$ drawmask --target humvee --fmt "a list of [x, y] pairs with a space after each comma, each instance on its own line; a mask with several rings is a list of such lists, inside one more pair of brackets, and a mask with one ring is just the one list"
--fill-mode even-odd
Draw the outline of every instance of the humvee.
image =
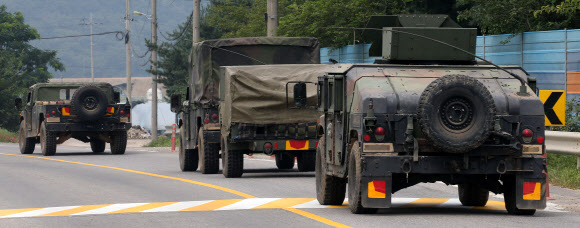
[[[179, 94], [171, 97], [171, 108], [173, 112], [180, 113], [178, 125], [180, 129], [180, 149], [179, 156], [181, 171], [194, 171], [199, 168], [202, 174], [213, 174], [219, 172], [219, 158], [223, 156], [223, 144], [220, 122], [220, 92], [224, 90], [220, 86], [220, 67], [229, 66], [236, 66], [280, 64], [320, 64], [320, 52], [318, 40], [314, 38], [262, 37], [251, 37], [247, 38], [239, 38], [202, 41], [194, 44], [190, 56], [189, 74], [187, 91], [183, 103]], [[315, 135], [311, 133], [310, 137], [287, 137], [283, 139], [292, 140], [301, 145], [297, 151], [282, 150], [287, 147], [273, 148], [265, 151], [269, 154], [275, 154], [277, 167], [281, 169], [290, 169], [294, 167], [294, 158], [303, 152], [314, 152]], [[260, 144], [258, 140], [264, 140], [263, 136], [264, 125], [247, 124], [236, 128], [248, 135], [263, 135], [246, 139], [261, 145], [254, 151], [258, 152], [262, 151], [264, 141]], [[305, 161], [312, 161], [310, 166], [299, 161], [299, 167], [302, 171], [313, 170], [313, 156], [309, 156], [311, 159], [299, 159]], [[224, 174], [228, 177], [240, 176], [242, 171], [235, 171], [236, 174], [228, 175], [230, 169], [224, 166], [225, 170]], [[308, 124], [314, 124], [317, 117], [312, 117]], [[235, 170], [240, 170], [240, 166], [236, 166]], [[308, 139], [313, 141], [307, 144]]]
[[444, 15], [400, 15], [396, 16], [373, 16], [369, 22], [368, 39], [372, 40], [371, 56], [383, 56], [372, 64], [346, 64], [318, 78], [318, 110], [322, 113], [317, 130], [319, 139], [316, 158], [316, 189], [318, 202], [324, 205], [342, 205], [347, 187], [349, 206], [352, 213], [375, 213], [378, 208], [390, 208], [392, 193], [419, 183], [441, 181], [450, 185], [458, 185], [459, 199], [464, 206], [486, 206], [490, 192], [503, 193], [508, 213], [530, 215], [546, 207], [546, 166], [544, 140], [544, 115], [543, 104], [534, 92], [534, 80], [519, 66], [499, 66], [475, 60], [476, 29], [462, 28]]
[[130, 118], [131, 106], [127, 104], [120, 104], [120, 93], [115, 91], [113, 86], [108, 83], [40, 83], [30, 87], [27, 94], [26, 103], [22, 111], [23, 104], [21, 97], [15, 100], [16, 109], [22, 110], [20, 116], [19, 142], [21, 154], [33, 154], [36, 143], [40, 143], [42, 154], [49, 157], [56, 153], [57, 144], [61, 144], [71, 138], [90, 144], [93, 152], [98, 153], [104, 152], [106, 143], [110, 143], [112, 154], [124, 154], [127, 142], [127, 130], [131, 127]]

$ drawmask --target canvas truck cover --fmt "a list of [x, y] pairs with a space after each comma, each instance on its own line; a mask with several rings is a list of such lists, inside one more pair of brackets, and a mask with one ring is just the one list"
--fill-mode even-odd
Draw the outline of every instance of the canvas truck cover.
[[205, 41], [194, 44], [189, 58], [190, 62], [189, 69], [191, 84], [193, 84], [192, 101], [199, 104], [217, 104], [219, 101], [219, 75], [221, 66], [259, 65], [276, 64], [316, 64], [320, 63], [319, 41], [315, 38], [267, 37], [253, 37], [249, 38], [241, 38], [210, 40]]
[[[317, 77], [324, 74], [334, 68], [335, 65], [317, 64], [306, 64], [302, 65], [283, 65], [249, 66], [221, 67], [220, 108], [220, 115], [222, 119], [222, 134], [229, 135], [231, 123], [261, 124], [275, 124], [308, 123], [316, 122], [320, 114], [316, 109], [288, 109], [286, 102], [286, 83], [290, 81], [300, 81], [317, 82]], [[308, 105], [316, 105], [316, 99], [317, 93], [315, 84], [307, 84]], [[289, 84], [289, 101], [293, 102], [293, 84]]]

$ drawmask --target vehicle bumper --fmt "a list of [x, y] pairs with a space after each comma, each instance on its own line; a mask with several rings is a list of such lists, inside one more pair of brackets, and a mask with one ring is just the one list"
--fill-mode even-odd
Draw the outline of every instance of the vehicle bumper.
[[47, 130], [51, 131], [66, 132], [100, 132], [121, 131], [125, 131], [131, 128], [131, 123], [47, 123], [46, 126]]

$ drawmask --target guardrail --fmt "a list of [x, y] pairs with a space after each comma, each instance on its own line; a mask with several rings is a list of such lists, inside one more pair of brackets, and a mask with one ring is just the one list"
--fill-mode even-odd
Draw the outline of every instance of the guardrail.
[[549, 153], [559, 154], [572, 155], [577, 156], [577, 168], [580, 169], [580, 132], [569, 132], [549, 131], [545, 131], [545, 138], [546, 152]]

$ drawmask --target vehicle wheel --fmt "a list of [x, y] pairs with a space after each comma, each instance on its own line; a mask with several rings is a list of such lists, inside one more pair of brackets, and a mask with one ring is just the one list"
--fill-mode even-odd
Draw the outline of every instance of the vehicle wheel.
[[505, 181], [504, 186], [504, 200], [506, 209], [509, 214], [516, 215], [534, 215], [536, 211], [536, 209], [518, 209], [516, 205], [516, 188], [515, 177], [510, 177]]
[[496, 110], [493, 98], [487, 88], [480, 82], [476, 79], [465, 75], [448, 75], [437, 79], [427, 86], [420, 97], [418, 109], [418, 121], [421, 129], [427, 139], [435, 146], [445, 151], [459, 153], [472, 150], [482, 145], [489, 135], [494, 125], [494, 121]]
[[463, 206], [484, 206], [486, 205], [489, 198], [489, 190], [482, 188], [478, 185], [472, 184], [459, 184], [458, 188], [459, 198], [460, 201]]
[[227, 178], [234, 178], [241, 177], [243, 173], [243, 153], [240, 151], [233, 151], [228, 149], [228, 144], [226, 140], [222, 138], [222, 157], [223, 175]]
[[92, 139], [90, 142], [90, 144], [91, 148], [94, 153], [100, 153], [104, 152], [106, 146], [106, 142], [99, 139]]
[[361, 189], [361, 161], [359, 157], [359, 147], [357, 141], [353, 145], [348, 163], [348, 191], [349, 207], [352, 213], [357, 214], [374, 214], [379, 210], [376, 208], [366, 208], [362, 206]]
[[183, 128], [181, 128], [180, 131], [179, 153], [179, 155], [180, 169], [185, 172], [186, 171], [196, 171], [198, 167], [199, 161], [198, 153], [197, 149], [185, 149], [184, 144], [184, 139], [183, 135], [186, 134], [183, 132], [185, 132]]
[[111, 138], [112, 142], [110, 143], [111, 151], [112, 154], [124, 154], [126, 149], [127, 141], [127, 134], [124, 130], [120, 132], [112, 132], [111, 134]]
[[299, 153], [297, 157], [298, 163], [298, 170], [301, 172], [305, 172], [314, 171], [316, 166], [316, 152], [314, 151], [304, 151], [300, 153]]
[[56, 152], [56, 134], [53, 132], [47, 130], [46, 127], [46, 122], [42, 122], [40, 132], [41, 150], [43, 155], [46, 156], [51, 156], [55, 154]]
[[322, 205], [341, 205], [344, 203], [346, 188], [346, 181], [344, 178], [340, 178], [332, 176], [326, 174], [326, 166], [323, 151], [321, 147], [324, 145], [324, 140], [322, 137], [319, 142], [318, 147], [316, 151], [315, 168], [316, 189], [317, 197], [318, 202]]
[[25, 122], [21, 121], [20, 125], [19, 134], [19, 146], [21, 154], [31, 154], [34, 152], [35, 146], [36, 139], [33, 137], [30, 138], [26, 137], [26, 133]]
[[275, 156], [276, 165], [278, 168], [279, 169], [293, 169], [295, 161], [295, 156], [288, 152], [278, 152], [280, 153], [276, 153]]
[[103, 90], [98, 87], [94, 85], [87, 85], [79, 88], [73, 95], [71, 99], [71, 107], [72, 113], [76, 115], [81, 119], [87, 121], [95, 121], [104, 117], [107, 110], [108, 102], [107, 96]]
[[206, 136], [204, 130], [200, 127], [198, 134], [198, 147], [200, 164], [200, 170], [202, 174], [214, 174], [218, 173], [219, 169], [219, 145], [215, 143], [209, 143], [205, 140]]

